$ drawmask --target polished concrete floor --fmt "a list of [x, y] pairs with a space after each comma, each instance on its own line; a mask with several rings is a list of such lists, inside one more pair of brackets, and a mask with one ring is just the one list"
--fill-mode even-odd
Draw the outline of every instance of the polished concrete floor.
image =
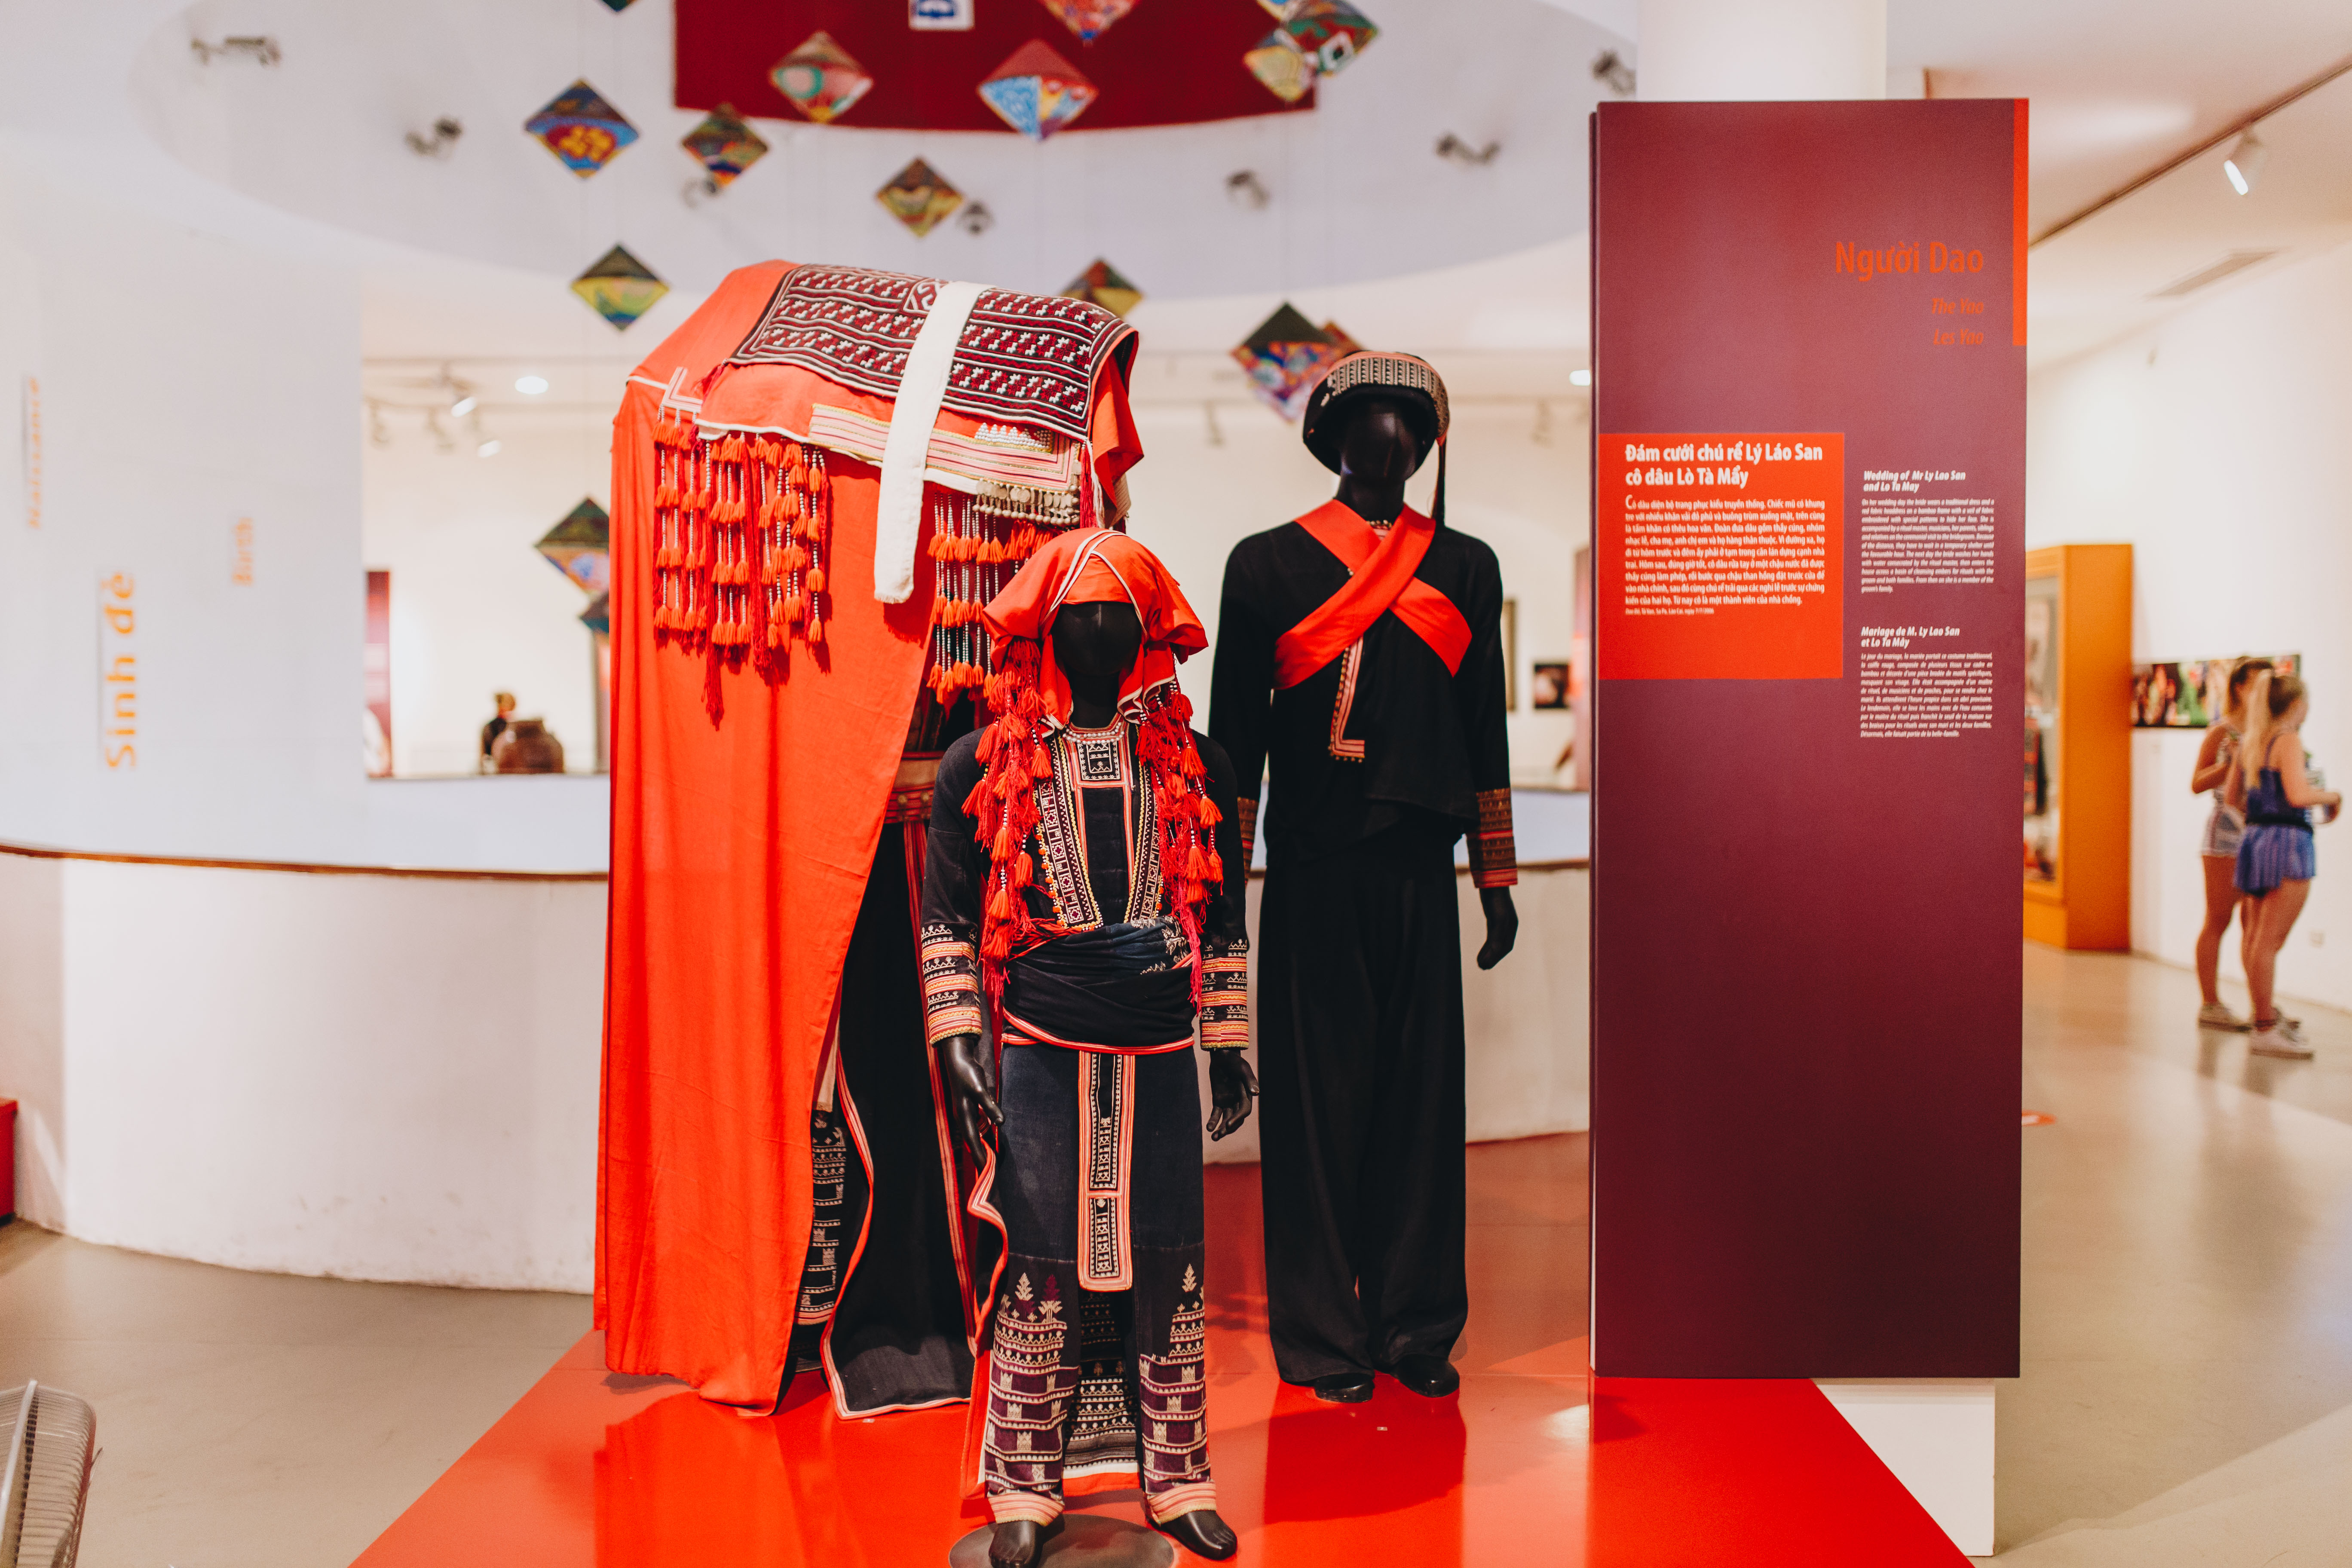
[[[2026, 1103], [2057, 1120], [2025, 1131], [2024, 1377], [2000, 1388], [2000, 1531], [2003, 1559], [2027, 1565], [2352, 1565], [2352, 1016], [2300, 1007], [2319, 1060], [2290, 1065], [2248, 1058], [2242, 1037], [2198, 1035], [2192, 978], [2146, 960], [2027, 950]], [[103, 1445], [82, 1561], [98, 1568], [272, 1568], [348, 1563], [570, 1348], [588, 1326], [584, 1299], [367, 1285], [243, 1274], [77, 1244], [17, 1224], [0, 1230], [0, 1387], [36, 1375], [94, 1400]], [[1564, 1226], [1559, 1289], [1581, 1279]]]
[[1998, 1528], [2004, 1558], [2036, 1568], [2210, 1564], [2265, 1568], [2352, 1563], [2352, 1015], [2292, 1004], [2318, 1055], [2307, 1064], [2250, 1058], [2244, 1037], [2199, 1032], [2195, 978], [2184, 971], [2123, 955], [2063, 954], [2028, 944], [2025, 974], [2026, 1104], [2057, 1120], [2024, 1131], [2023, 1376], [1998, 1386]]

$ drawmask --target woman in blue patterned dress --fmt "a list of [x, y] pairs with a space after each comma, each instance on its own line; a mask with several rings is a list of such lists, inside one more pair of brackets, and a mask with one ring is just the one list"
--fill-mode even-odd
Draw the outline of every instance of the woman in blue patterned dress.
[[2265, 671], [2256, 674], [2246, 704], [2248, 730], [2230, 793], [2242, 797], [2245, 826], [2237, 858], [2236, 887], [2252, 900], [2251, 940], [2245, 959], [2254, 1018], [2253, 1053], [2274, 1057], [2308, 1059], [2313, 1054], [2295, 1024], [2279, 1017], [2273, 997], [2277, 957], [2306, 900], [2315, 868], [2310, 808], [2320, 807], [2327, 822], [2342, 805], [2339, 793], [2319, 788], [2307, 771], [2299, 729], [2307, 710], [2307, 691], [2298, 677]]

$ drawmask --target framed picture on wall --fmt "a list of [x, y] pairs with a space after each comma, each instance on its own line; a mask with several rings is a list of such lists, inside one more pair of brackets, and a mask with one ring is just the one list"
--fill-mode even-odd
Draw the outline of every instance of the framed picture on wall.
[[1538, 710], [1565, 710], [1570, 707], [1571, 682], [1570, 663], [1566, 661], [1536, 662], [1531, 668], [1531, 708]]

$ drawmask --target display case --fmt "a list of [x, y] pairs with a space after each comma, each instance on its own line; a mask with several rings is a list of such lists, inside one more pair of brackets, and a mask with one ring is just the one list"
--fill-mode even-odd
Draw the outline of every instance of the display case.
[[2131, 778], [2131, 547], [2126, 544], [2053, 545], [2026, 554], [2023, 741], [2023, 931], [2032, 939], [2068, 949], [2128, 949]]

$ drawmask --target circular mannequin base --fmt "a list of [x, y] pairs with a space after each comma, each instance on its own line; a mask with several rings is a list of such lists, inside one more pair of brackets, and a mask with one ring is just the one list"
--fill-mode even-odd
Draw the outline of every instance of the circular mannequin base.
[[[1155, 1531], [1119, 1519], [1087, 1513], [1066, 1513], [1045, 1532], [1033, 1568], [1052, 1564], [1054, 1568], [1173, 1568], [1178, 1556], [1173, 1542]], [[988, 1568], [993, 1526], [988, 1524], [959, 1539], [949, 1553], [949, 1568]]]

